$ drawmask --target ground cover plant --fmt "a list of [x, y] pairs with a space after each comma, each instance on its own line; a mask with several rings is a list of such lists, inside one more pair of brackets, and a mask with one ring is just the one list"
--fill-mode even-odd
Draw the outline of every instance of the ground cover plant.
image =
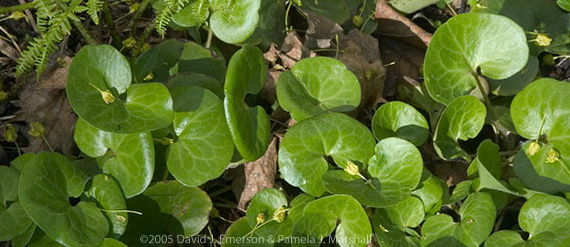
[[481, 0], [475, 1], [409, 0], [152, 0], [132, 1], [96, 0], [34, 0], [0, 7], [2, 65], [2, 141], [0, 175], [0, 241], [2, 246], [261, 246], [504, 247], [525, 246], [570, 247], [570, 60], [570, 2], [561, 0]]

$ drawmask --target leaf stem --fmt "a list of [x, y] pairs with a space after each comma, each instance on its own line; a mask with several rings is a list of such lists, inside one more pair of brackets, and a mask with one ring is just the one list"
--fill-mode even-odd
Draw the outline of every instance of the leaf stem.
[[138, 21], [140, 18], [142, 14], [147, 7], [150, 2], [150, 0], [143, 0], [139, 8], [135, 13], [129, 24], [130, 30], [130, 37], [134, 37], [136, 33], [137, 25]]
[[55, 152], [54, 150], [49, 143], [46, 138], [45, 135], [41, 135], [41, 136], [43, 140], [50, 150], [51, 152]]
[[71, 20], [73, 24], [82, 35], [84, 37], [88, 44], [94, 45], [99, 43], [95, 40], [95, 39], [83, 25], [81, 22], [75, 20]]
[[17, 11], [21, 11], [33, 8], [35, 7], [35, 2], [32, 2], [28, 3], [5, 7], [0, 8], [0, 14], [4, 14], [13, 12]]
[[103, 12], [104, 14], [105, 20], [110, 31], [111, 35], [113, 39], [113, 43], [116, 48], [120, 50], [122, 47], [122, 39], [117, 31], [117, 30], [114, 23], [113, 18], [110, 11], [109, 4], [108, 0], [105, 0], [103, 6]]
[[18, 156], [21, 156], [22, 155], [21, 152], [20, 148], [16, 140], [14, 143], [16, 147], [18, 154]]
[[213, 35], [213, 33], [212, 29], [208, 27], [207, 29], [208, 33], [207, 39], [206, 41], [205, 48], [209, 49], [210, 48]]
[[495, 111], [494, 110], [486, 92], [483, 86], [478, 73], [472, 73], [472, 74], [475, 79], [477, 83], [477, 85], [484, 99], [486, 105], [490, 114], [493, 119], [493, 122], [498, 123], [498, 119], [499, 119]]
[[293, 2], [293, 0], [289, 0], [289, 1], [285, 15], [285, 28], [286, 30], [290, 30], [289, 27], [289, 21], [288, 21], [290, 9]]
[[139, 215], [141, 215], [142, 217], [143, 213], [137, 211], [129, 210], [111, 210], [103, 209], [99, 208], [99, 210], [106, 212], [115, 213], [131, 213]]

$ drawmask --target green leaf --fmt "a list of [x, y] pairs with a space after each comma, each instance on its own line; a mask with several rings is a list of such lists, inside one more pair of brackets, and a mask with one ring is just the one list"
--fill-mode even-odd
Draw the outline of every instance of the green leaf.
[[421, 199], [424, 205], [425, 213], [428, 214], [434, 214], [440, 210], [442, 204], [443, 194], [448, 188], [443, 180], [433, 175], [424, 167], [421, 178], [420, 183], [416, 189], [412, 191], [412, 195], [414, 195]]
[[213, 0], [212, 5], [214, 11], [210, 18], [210, 22], [211, 28], [215, 35], [221, 40], [227, 43], [236, 44], [243, 42], [254, 32], [259, 20], [259, 16], [258, 11], [261, 4], [261, 0], [243, 0], [239, 1], [227, 0]]
[[306, 205], [304, 211], [303, 215], [312, 214], [319, 214], [325, 218], [331, 230], [327, 235], [331, 233], [340, 220], [340, 224], [336, 227], [335, 237], [338, 244], [342, 247], [363, 247], [368, 245], [372, 241], [371, 238], [372, 230], [367, 216], [364, 210], [359, 203], [355, 199], [348, 195], [333, 195], [324, 197], [311, 202]]
[[413, 189], [417, 187], [421, 179], [423, 163], [420, 152], [412, 143], [398, 138], [391, 137], [382, 140], [375, 146], [375, 155], [369, 160], [368, 171], [373, 179], [371, 183], [363, 180], [355, 175], [351, 175], [344, 171], [328, 171], [323, 178], [326, 189], [333, 193], [339, 193], [352, 195], [364, 205], [375, 207], [384, 207], [393, 205], [409, 197]]
[[177, 139], [169, 146], [167, 160], [168, 169], [177, 180], [186, 186], [198, 186], [209, 180], [217, 178], [224, 172], [232, 157], [234, 149], [230, 132], [226, 124], [222, 100], [212, 92], [203, 88], [195, 86], [180, 86], [170, 89], [174, 102], [175, 113], [173, 125]]
[[441, 1], [439, 0], [417, 0], [413, 1], [405, 0], [394, 0], [389, 2], [390, 5], [395, 9], [406, 14], [418, 11], [430, 5], [436, 4], [437, 3]]
[[246, 218], [247, 217], [242, 217], [233, 223], [228, 229], [221, 242], [221, 247], [269, 247], [273, 246], [273, 243], [269, 243], [255, 235], [251, 236], [247, 236], [252, 230]]
[[109, 230], [109, 225], [103, 213], [92, 203], [82, 202], [74, 206], [70, 205], [69, 198], [79, 196], [83, 190], [86, 179], [74, 165], [62, 155], [55, 153], [40, 153], [34, 157], [21, 173], [19, 190], [20, 202], [31, 219], [52, 239], [66, 246], [80, 246], [93, 245], [103, 242], [104, 238]]
[[434, 146], [436, 151], [441, 158], [448, 160], [460, 157], [468, 161], [471, 159], [468, 153], [461, 149], [457, 141], [476, 137], [481, 130], [485, 122], [486, 113], [486, 109], [483, 103], [473, 96], [462, 96], [452, 101], [442, 113], [435, 131], [434, 142]]
[[[182, 87], [188, 87], [195, 86], [204, 88], [209, 90], [216, 94], [221, 100], [224, 97], [223, 90], [220, 83], [213, 77], [204, 74], [192, 73], [187, 74], [185, 73], [179, 73], [168, 81], [167, 88], [172, 92], [175, 88]], [[176, 104], [176, 97], [172, 96], [173, 100], [173, 104]]]
[[[319, 214], [313, 213], [306, 213], [298, 220], [293, 231], [292, 236], [291, 247], [317, 247], [321, 246], [322, 240], [334, 230], [334, 226], [331, 227], [325, 217]], [[306, 241], [293, 241], [296, 239], [303, 239]]]
[[206, 21], [209, 16], [209, 0], [195, 0], [185, 5], [185, 7], [172, 17], [172, 21], [177, 25], [184, 27], [198, 26], [202, 24]]
[[52, 239], [45, 234], [42, 230], [38, 228], [33, 234], [32, 238], [27, 246], [32, 247], [62, 247], [65, 245], [62, 245]]
[[95, 200], [104, 209], [105, 217], [109, 220], [110, 224], [109, 236], [115, 238], [120, 237], [124, 232], [127, 225], [128, 214], [123, 211], [127, 209], [123, 194], [119, 185], [110, 175], [100, 174], [92, 178], [90, 187], [86, 190], [85, 195]]
[[18, 199], [19, 199], [18, 192], [18, 184], [20, 175], [19, 171], [12, 167], [4, 166], [0, 166], [0, 241], [7, 241], [19, 235], [24, 234], [33, 223], [24, 210]]
[[522, 90], [530, 83], [534, 80], [538, 73], [539, 62], [537, 57], [530, 55], [526, 64], [525, 67], [511, 77], [501, 80], [489, 80], [490, 85], [494, 94], [504, 96], [509, 96], [514, 95]]
[[103, 247], [128, 247], [125, 244], [117, 240], [111, 238], [107, 238], [104, 240]]
[[[374, 232], [378, 241], [381, 246], [386, 247], [420, 247], [419, 243], [420, 241], [418, 237], [410, 235], [403, 230], [402, 229], [403, 226], [397, 224], [392, 221], [386, 210], [382, 209], [378, 209], [375, 213], [373, 219]], [[414, 196], [409, 198], [415, 198]]]
[[304, 10], [308, 10], [324, 16], [339, 24], [342, 24], [347, 21], [350, 17], [350, 12], [348, 7], [345, 1], [329, 0], [304, 0], [302, 6], [299, 7]]
[[144, 81], [147, 76], [151, 75], [152, 81], [161, 82], [166, 80], [170, 75], [170, 69], [175, 66], [184, 48], [184, 43], [174, 39], [166, 40], [155, 46], [150, 50], [145, 52], [138, 57], [133, 68], [133, 73], [135, 81], [139, 83]]
[[[200, 45], [193, 42], [188, 42], [184, 44], [184, 48], [180, 56], [180, 60], [178, 60], [178, 72], [189, 72], [202, 74], [210, 76], [218, 80], [220, 84], [223, 84], [225, 79], [226, 73], [225, 61], [223, 57], [221, 57], [220, 52], [217, 53]], [[212, 92], [218, 93], [217, 89]]]
[[394, 205], [384, 209], [391, 220], [393, 222], [403, 230], [407, 227], [414, 228], [418, 226], [423, 222], [424, 216], [424, 207], [422, 201], [418, 197], [412, 196], [406, 199], [401, 201]]
[[487, 139], [481, 143], [477, 149], [477, 155], [475, 160], [471, 164], [468, 169], [468, 176], [472, 179], [477, 178], [476, 174], [478, 173], [478, 166], [481, 165], [485, 166], [486, 170], [496, 179], [500, 181], [502, 172], [501, 161], [499, 150], [499, 146], [494, 143], [491, 140]]
[[422, 226], [422, 232], [423, 236], [421, 240], [421, 246], [461, 246], [478, 247], [489, 235], [493, 228], [496, 213], [494, 204], [490, 194], [483, 192], [470, 194], [466, 200], [461, 206], [458, 213], [461, 217], [461, 221], [456, 224], [450, 216], [443, 214], [429, 217]]
[[328, 169], [327, 156], [333, 157], [339, 166], [344, 167], [349, 160], [362, 164], [366, 164], [374, 152], [374, 138], [369, 130], [359, 122], [341, 113], [333, 113], [322, 115], [299, 122], [287, 131], [280, 145], [278, 159], [281, 173], [285, 180], [291, 185], [300, 187], [303, 191], [316, 196], [322, 195], [325, 191], [321, 177], [325, 174]]
[[180, 222], [184, 230], [184, 236], [186, 237], [196, 235], [205, 227], [208, 222], [209, 213], [212, 209], [212, 202], [206, 193], [197, 187], [187, 187], [176, 181], [162, 181], [164, 182], [159, 182], [148, 188], [144, 193], [144, 195], [149, 197], [158, 204], [162, 213], [170, 215]]
[[569, 176], [565, 168], [565, 164], [558, 162], [549, 163], [545, 162], [548, 152], [552, 148], [552, 144], [543, 145], [537, 153], [531, 156], [526, 150], [528, 150], [531, 142], [526, 142], [517, 153], [513, 162], [513, 167], [516, 175], [523, 183], [531, 189], [547, 193], [570, 192], [570, 183], [566, 182]]
[[361, 94], [360, 85], [355, 75], [346, 68], [344, 64], [337, 60], [332, 58], [322, 57], [314, 57], [301, 60], [294, 65], [290, 72], [285, 72], [280, 75], [277, 87], [277, 94], [281, 107], [290, 112], [293, 118], [298, 121], [333, 111], [345, 112], [355, 109], [360, 103]]
[[570, 244], [570, 234], [567, 230], [570, 225], [570, 205], [565, 199], [555, 196], [542, 194], [532, 196], [522, 207], [518, 218], [521, 229], [529, 233], [528, 240], [523, 240], [519, 234], [513, 231], [501, 231], [492, 235], [487, 241], [485, 245], [487, 247], [535, 246], [565, 246]]
[[374, 115], [372, 122], [372, 129], [375, 137], [379, 140], [389, 137], [398, 137], [409, 141], [418, 146], [422, 145], [427, 140], [429, 133], [429, 127], [426, 120], [422, 114], [413, 107], [405, 103], [397, 101], [389, 102], [379, 107]]
[[36, 230], [37, 226], [35, 224], [31, 224], [25, 232], [17, 236], [14, 236], [11, 240], [12, 246], [15, 247], [22, 247], [27, 246], [31, 239], [33, 235]]
[[[246, 217], [250, 226], [254, 229], [257, 224], [257, 217], [262, 213], [265, 220], [263, 226], [259, 228], [255, 231], [256, 234], [265, 238], [271, 236], [271, 239], [275, 239], [281, 236], [286, 236], [291, 235], [294, 222], [289, 221], [285, 214], [283, 215], [278, 215], [275, 213], [287, 209], [288, 203], [284, 195], [278, 189], [272, 188], [260, 191], [253, 197], [249, 206], [247, 209], [247, 213]], [[280, 218], [281, 222], [274, 219]]]
[[473, 192], [472, 189], [473, 180], [465, 180], [456, 185], [452, 192], [451, 196], [449, 197], [448, 201], [445, 202], [445, 204], [451, 204], [456, 203], [464, 199]]
[[278, 0], [263, 0], [258, 11], [259, 15], [259, 19], [257, 27], [253, 34], [246, 41], [246, 43], [254, 43], [256, 44], [261, 43], [261, 50], [267, 50], [272, 43], [277, 44], [283, 41], [286, 35], [285, 28], [285, 17], [286, 13], [285, 2]]
[[570, 11], [570, 1], [568, 0], [557, 0], [557, 2], [556, 2], [559, 7], [567, 11]]
[[102, 130], [111, 132], [130, 133], [154, 130], [168, 126], [171, 122], [173, 115], [171, 98], [165, 86], [159, 83], [131, 84], [131, 71], [128, 61], [121, 53], [111, 46], [105, 45], [94, 46], [90, 45], [82, 48], [75, 57], [69, 69], [66, 91], [71, 105], [76, 113], [92, 125]]
[[506, 17], [484, 13], [468, 13], [458, 15], [450, 19], [436, 31], [426, 53], [424, 68], [425, 81], [429, 94], [436, 100], [447, 105], [457, 97], [468, 94], [477, 87], [476, 77], [479, 71], [484, 76], [495, 80], [506, 79], [521, 70], [527, 62], [528, 56], [528, 48], [524, 31], [515, 23]]
[[148, 133], [128, 134], [107, 132], [96, 128], [85, 121], [80, 117], [76, 124], [74, 138], [78, 146], [82, 152], [91, 157], [98, 157], [98, 162], [104, 173], [109, 174], [117, 179], [126, 197], [129, 198], [142, 193], [149, 185], [153, 175], [154, 169], [154, 148], [151, 135]]
[[227, 79], [224, 88], [225, 95], [224, 104], [226, 117], [236, 148], [244, 159], [252, 162], [262, 156], [265, 152], [269, 143], [270, 126], [269, 119], [266, 112], [261, 106], [251, 107], [244, 103], [247, 94], [256, 94], [260, 92], [264, 83], [266, 67], [262, 53], [258, 48], [251, 46], [245, 46], [232, 56], [228, 66]]

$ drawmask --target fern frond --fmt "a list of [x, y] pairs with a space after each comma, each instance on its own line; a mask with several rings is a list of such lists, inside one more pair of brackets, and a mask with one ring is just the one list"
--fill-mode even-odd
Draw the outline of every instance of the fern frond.
[[154, 24], [155, 28], [160, 35], [164, 36], [166, 32], [166, 26], [170, 23], [172, 16], [173, 16], [179, 12], [190, 0], [164, 0], [165, 4], [163, 9], [162, 10], [158, 15], [155, 20]]
[[99, 23], [99, 18], [98, 14], [99, 12], [103, 7], [104, 1], [102, 0], [88, 0], [87, 3], [87, 11], [89, 15], [95, 24], [98, 25]]

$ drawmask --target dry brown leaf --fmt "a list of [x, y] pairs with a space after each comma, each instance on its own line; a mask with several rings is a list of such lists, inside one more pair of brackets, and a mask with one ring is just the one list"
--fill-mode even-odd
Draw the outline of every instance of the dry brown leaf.
[[308, 23], [308, 27], [306, 31], [306, 39], [304, 45], [310, 49], [321, 49], [330, 48], [334, 40], [342, 38], [343, 34], [343, 30], [341, 26], [335, 22], [322, 15], [316, 14], [310, 11], [303, 11]]
[[425, 51], [412, 46], [389, 38], [380, 38], [380, 45], [381, 55], [384, 61], [387, 65], [386, 78], [384, 90], [384, 96], [388, 97], [391, 96], [395, 96], [397, 81], [405, 76], [409, 77], [420, 82], [420, 73], [423, 62]]
[[[387, 33], [391, 33], [395, 35], [404, 36], [417, 36], [425, 45], [427, 47], [431, 41], [432, 35], [431, 33], [427, 32], [410, 20], [399, 13], [395, 10], [384, 0], [378, 0], [375, 11], [375, 18], [380, 19], [378, 28], [380, 33], [386, 34]], [[382, 22], [386, 21], [386, 19], [389, 20], [396, 21], [388, 25], [382, 25]], [[385, 30], [387, 26], [390, 30]], [[398, 23], [403, 24], [398, 26]]]
[[275, 184], [275, 179], [277, 168], [277, 138], [273, 138], [268, 147], [265, 154], [262, 157], [255, 161], [244, 164], [245, 178], [246, 180], [244, 190], [242, 191], [238, 205], [238, 208], [245, 210], [246, 206], [257, 192], [267, 188], [273, 188]]
[[[21, 108], [16, 115], [15, 121], [26, 121], [28, 124], [36, 121], [44, 125], [46, 138], [54, 150], [67, 155], [73, 155], [76, 149], [73, 137], [74, 128], [77, 117], [70, 106], [65, 93], [65, 88], [68, 68], [71, 61], [68, 57], [63, 59], [66, 61], [66, 67], [60, 67], [56, 64], [48, 67], [40, 79], [40, 83], [37, 83], [34, 75], [24, 80], [22, 88], [19, 95], [19, 99], [15, 104]], [[22, 148], [25, 152], [37, 153], [43, 151], [49, 151], [48, 147], [41, 138], [29, 136], [29, 146]]]

